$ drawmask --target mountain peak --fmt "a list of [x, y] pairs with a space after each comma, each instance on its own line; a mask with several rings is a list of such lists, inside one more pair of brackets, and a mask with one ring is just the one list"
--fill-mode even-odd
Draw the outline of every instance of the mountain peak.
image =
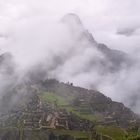
[[64, 23], [66, 23], [72, 26], [83, 26], [81, 21], [78, 15], [77, 15], [73, 13], [68, 13], [70, 14], [66, 14], [65, 17], [64, 15], [61, 21]]

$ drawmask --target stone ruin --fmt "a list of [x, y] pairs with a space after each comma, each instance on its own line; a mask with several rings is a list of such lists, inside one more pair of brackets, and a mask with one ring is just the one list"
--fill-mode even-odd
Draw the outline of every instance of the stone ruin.
[[[25, 118], [23, 122], [24, 126], [24, 128], [29, 129], [55, 129], [60, 128], [58, 129], [75, 130], [80, 130], [84, 131], [89, 130], [89, 128], [94, 124], [87, 120], [81, 119], [75, 115], [71, 113], [68, 113], [65, 109], [59, 108], [58, 107], [48, 103], [43, 104], [37, 95], [34, 95], [30, 100], [27, 105], [26, 111], [24, 112]], [[81, 103], [86, 109], [87, 104], [84, 104], [83, 100], [82, 103]]]

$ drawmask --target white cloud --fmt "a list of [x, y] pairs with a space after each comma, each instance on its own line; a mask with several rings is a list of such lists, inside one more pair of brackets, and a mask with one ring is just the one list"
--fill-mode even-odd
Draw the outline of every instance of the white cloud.
[[[134, 92], [138, 89], [139, 75], [138, 71], [140, 66], [138, 65], [132, 69], [127, 70], [123, 69], [120, 73], [101, 76], [98, 72], [87, 70], [89, 59], [95, 59], [99, 57], [104, 57], [100, 53], [93, 49], [88, 48], [87, 46], [91, 46], [85, 40], [80, 42], [80, 46], [76, 41], [75, 34], [71, 35], [67, 28], [57, 23], [63, 15], [73, 12], [79, 15], [84, 25], [93, 35], [96, 41], [107, 44], [110, 48], [123, 50], [131, 54], [133, 52], [137, 52], [136, 56], [138, 56], [140, 51], [139, 47], [140, 33], [139, 29], [140, 25], [139, 12], [140, 14], [140, 1], [138, 0], [77, 0], [31, 0], [0, 0], [0, 33], [7, 37], [4, 39], [0, 39], [0, 47], [2, 50], [9, 51], [13, 53], [18, 64], [24, 68], [30, 67], [30, 66], [40, 62], [43, 58], [47, 64], [49, 68], [54, 60], [53, 56], [59, 56], [63, 59], [68, 58], [68, 61], [56, 69], [50, 72], [51, 76], [57, 77], [62, 80], [69, 80], [73, 82], [82, 86], [89, 87], [89, 84], [93, 83], [98, 85], [99, 90], [100, 89], [108, 95], [118, 100], [125, 100], [126, 94], [128, 96], [130, 92]], [[118, 28], [126, 28], [138, 28], [135, 35], [128, 37], [115, 34]], [[85, 71], [80, 72], [80, 69], [86, 69]], [[116, 97], [118, 96], [117, 92], [119, 92], [120, 97]], [[80, 48], [74, 48], [78, 46]], [[121, 92], [125, 90], [125, 93]], [[127, 90], [129, 93], [127, 94]]]
[[[140, 25], [139, 14], [140, 10], [139, 6], [140, 4], [139, 0], [123, 0], [125, 1], [119, 0], [116, 1], [114, 0], [66, 0], [68, 1], [62, 0], [39, 0], [41, 1], [35, 0], [1, 0], [0, 5], [0, 30], [1, 32], [6, 30], [10, 28], [12, 28], [13, 24], [18, 20], [22, 20], [24, 18], [31, 18], [35, 16], [43, 16], [49, 19], [57, 19], [70, 12], [74, 12], [80, 16], [84, 24], [95, 37], [99, 42], [103, 42], [107, 44], [111, 47], [113, 48], [117, 48], [128, 52], [133, 50], [133, 48], [137, 45], [139, 46], [139, 41], [140, 37], [139, 33], [137, 36], [130, 38], [125, 38], [122, 36], [116, 36], [115, 34], [117, 29], [126, 27], [130, 28], [135, 27], [139, 27]], [[136, 44], [134, 47], [133, 44]]]

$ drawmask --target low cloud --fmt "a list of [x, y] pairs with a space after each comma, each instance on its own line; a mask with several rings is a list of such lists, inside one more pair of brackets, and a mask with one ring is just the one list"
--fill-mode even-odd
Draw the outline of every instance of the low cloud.
[[[4, 81], [0, 88], [1, 90], [0, 94], [3, 95], [2, 89], [12, 86], [10, 82], [15, 83], [23, 79], [30, 80], [29, 75], [34, 79], [56, 78], [65, 82], [69, 81], [74, 83], [74, 85], [82, 86], [88, 88], [98, 89], [108, 96], [115, 100], [124, 102], [128, 106], [129, 106], [135, 111], [140, 113], [139, 106], [140, 103], [139, 98], [139, 84], [140, 76], [139, 71], [140, 67], [139, 48], [139, 26], [140, 22], [138, 18], [139, 16], [139, 11], [138, 0], [133, 0], [134, 6], [131, 0], [125, 1], [119, 0], [114, 3], [114, 0], [90, 0], [86, 1], [82, 0], [77, 1], [73, 0], [66, 1], [62, 0], [58, 1], [54, 0], [50, 1], [41, 0], [41, 2], [34, 0], [20, 0], [22, 1], [15, 0], [3, 1], [0, 2], [0, 11], [1, 9], [0, 18], [0, 32], [8, 37], [4, 39], [0, 39], [0, 45], [2, 52], [10, 52], [13, 56], [14, 65], [12, 61], [11, 63], [15, 69], [11, 75], [4, 74], [0, 70], [0, 81]], [[104, 43], [112, 49], [118, 49], [129, 53], [127, 54], [116, 51], [120, 58], [126, 55], [129, 62], [124, 61], [124, 57], [121, 63], [115, 55], [117, 56], [115, 52], [108, 49], [109, 54], [105, 55], [102, 51], [98, 49], [98, 42]], [[62, 17], [69, 12], [76, 13], [81, 18], [83, 25], [79, 23], [79, 18], [76, 16], [74, 20], [70, 18], [70, 24], [62, 22]], [[108, 55], [112, 53], [114, 54], [109, 59]], [[7, 69], [6, 66], [1, 66], [1, 68]], [[115, 68], [114, 61], [118, 64]], [[116, 34], [113, 32], [119, 29]], [[137, 37], [133, 35], [137, 33]], [[90, 32], [94, 35], [92, 36], [89, 32]], [[124, 34], [121, 37], [120, 34]], [[130, 36], [129, 38], [125, 36]]]
[[129, 28], [125, 27], [127, 28], [121, 28], [117, 30], [116, 34], [121, 35], [123, 35], [129, 37], [135, 35], [137, 35], [138, 32], [136, 31], [139, 31], [140, 27], [129, 27], [131, 28], [127, 27]]

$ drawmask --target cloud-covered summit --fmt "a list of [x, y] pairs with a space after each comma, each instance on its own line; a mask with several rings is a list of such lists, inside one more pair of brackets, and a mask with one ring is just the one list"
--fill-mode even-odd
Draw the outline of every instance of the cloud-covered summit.
[[[43, 78], [49, 77], [50, 78], [54, 77], [62, 81], [70, 81], [77, 85], [78, 85], [90, 88], [96, 88], [115, 100], [122, 101], [128, 105], [135, 103], [133, 107], [139, 113], [139, 100], [136, 102], [135, 97], [139, 97], [139, 82], [140, 76], [139, 72], [140, 64], [139, 66], [140, 59], [139, 55], [140, 51], [139, 46], [140, 37], [138, 28], [131, 36], [128, 37], [124, 35], [116, 34], [116, 29], [124, 29], [127, 27], [131, 28], [135, 27], [139, 27], [140, 23], [139, 18], [139, 0], [126, 0], [128, 1], [117, 0], [115, 3], [114, 0], [76, 0], [59, 0], [61, 1], [53, 0], [42, 0], [39, 2], [36, 0], [0, 0], [0, 33], [5, 37], [0, 37], [0, 47], [2, 51], [9, 52], [13, 55], [16, 66], [18, 72], [16, 72], [21, 78], [25, 77], [29, 80], [25, 75], [31, 75], [36, 79], [36, 76]], [[80, 18], [82, 22], [83, 26], [75, 26], [64, 24], [64, 22], [60, 22], [66, 13], [76, 13]], [[122, 51], [115, 51], [117, 50], [122, 50], [129, 53], [122, 53]], [[77, 21], [79, 22], [79, 17]]]
[[[131, 92], [134, 90], [138, 91], [137, 86], [135, 88], [130, 86], [128, 80], [130, 76], [131, 81], [134, 74], [131, 68], [135, 68], [136, 72], [135, 64], [133, 64], [133, 61], [129, 55], [121, 51], [111, 49], [105, 45], [96, 41], [91, 33], [85, 28], [80, 19], [77, 15], [73, 14], [68, 14], [56, 21], [50, 23], [42, 18], [41, 22], [40, 19], [36, 18], [32, 21], [33, 20], [26, 20], [26, 22], [18, 25], [12, 33], [10, 39], [7, 43], [8, 43], [9, 50], [12, 54], [16, 64], [16, 74], [18, 78], [18, 81], [34, 82], [48, 78], [55, 78], [61, 81], [65, 82], [70, 81], [76, 85], [94, 89], [100, 90], [107, 95], [116, 100], [123, 101], [131, 97]], [[125, 89], [129, 84], [129, 91]], [[137, 95], [137, 92], [134, 94]]]

